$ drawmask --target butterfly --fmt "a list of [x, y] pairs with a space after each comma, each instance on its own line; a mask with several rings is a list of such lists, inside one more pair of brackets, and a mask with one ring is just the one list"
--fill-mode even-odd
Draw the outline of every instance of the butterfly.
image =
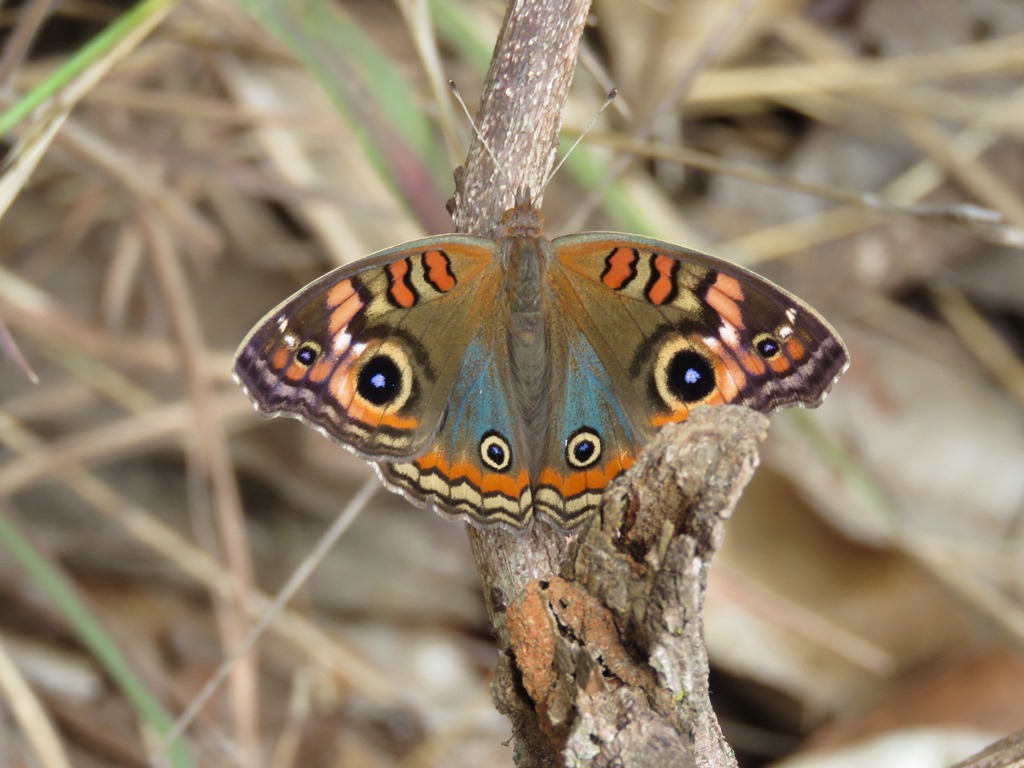
[[546, 240], [541, 215], [524, 190], [501, 219], [503, 237], [496, 239], [457, 234], [429, 237], [390, 248], [333, 271], [310, 283], [267, 314], [244, 339], [235, 357], [234, 374], [262, 414], [297, 417], [372, 463], [387, 486], [417, 503], [472, 523], [526, 529], [539, 517], [565, 531], [593, 516], [606, 486], [633, 464], [639, 451], [662, 425], [683, 421], [697, 404], [742, 404], [767, 413], [788, 405], [817, 406], [849, 364], [848, 352], [839, 336], [815, 310], [774, 284], [743, 268], [689, 249], [637, 236], [594, 231]]

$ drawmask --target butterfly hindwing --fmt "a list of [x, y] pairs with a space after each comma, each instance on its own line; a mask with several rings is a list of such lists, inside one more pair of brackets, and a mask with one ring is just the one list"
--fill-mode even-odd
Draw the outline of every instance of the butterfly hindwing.
[[384, 480], [412, 498], [424, 500], [446, 514], [468, 518], [485, 525], [501, 523], [521, 529], [531, 523], [533, 512], [531, 481], [523, 430], [512, 402], [514, 390], [501, 312], [493, 312], [479, 336], [470, 343], [449, 399], [448, 410], [436, 437], [423, 454], [409, 462], [377, 465]]
[[631, 466], [648, 430], [629, 413], [629, 394], [617, 393], [611, 377], [585, 334], [581, 330], [573, 316], [567, 315], [552, 323], [549, 339], [553, 358], [565, 363], [552, 368], [546, 442], [534, 489], [534, 502], [537, 513], [544, 515], [562, 529], [570, 529], [589, 517], [598, 508], [604, 489], [608, 483]]

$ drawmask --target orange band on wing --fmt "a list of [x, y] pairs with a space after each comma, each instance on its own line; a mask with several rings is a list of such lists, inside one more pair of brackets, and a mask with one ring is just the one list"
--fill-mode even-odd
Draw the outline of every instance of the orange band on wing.
[[600, 467], [574, 472], [564, 475], [556, 470], [548, 468], [542, 470], [537, 484], [549, 486], [555, 490], [564, 498], [571, 498], [587, 491], [596, 491], [602, 489], [634, 463], [634, 457], [624, 453], [620, 453], [608, 460]]
[[517, 476], [495, 473], [483, 473], [479, 466], [467, 461], [450, 463], [437, 451], [425, 454], [414, 461], [421, 473], [433, 472], [440, 475], [450, 484], [466, 480], [483, 494], [497, 493], [513, 499], [518, 499], [529, 484], [529, 476], [524, 468]]
[[704, 298], [708, 304], [718, 313], [722, 320], [737, 329], [744, 327], [743, 316], [739, 303], [743, 298], [742, 288], [736, 279], [718, 272], [715, 281], [707, 291]]
[[650, 302], [659, 306], [674, 300], [677, 290], [675, 274], [679, 262], [671, 258], [660, 254], [654, 256], [651, 263], [653, 269], [652, 278], [647, 287], [646, 295]]
[[390, 282], [388, 293], [389, 298], [395, 306], [408, 309], [416, 303], [417, 297], [409, 281], [409, 273], [410, 269], [408, 259], [402, 259], [391, 264], [386, 267]]
[[782, 374], [791, 370], [793, 363], [803, 359], [806, 355], [806, 349], [802, 342], [795, 338], [790, 338], [784, 344], [785, 355], [779, 354], [767, 363], [775, 374]]
[[734, 354], [738, 356], [739, 362], [745, 372], [758, 376], [764, 375], [767, 370], [766, 361], [759, 356], [748, 353], [740, 349], [731, 348]]
[[[653, 427], [659, 428], [668, 424], [683, 422], [688, 418], [691, 410], [691, 405], [681, 405], [669, 413], [655, 414], [651, 416], [650, 422]], [[692, 404], [693, 406], [700, 405], [723, 405], [730, 401], [716, 385], [715, 390], [706, 398]], [[730, 384], [729, 389], [734, 397], [740, 391]]]
[[716, 276], [714, 287], [730, 298], [736, 301], [741, 301], [744, 297], [743, 288], [739, 281], [735, 278], [720, 272]]
[[518, 499], [529, 483], [528, 474], [524, 468], [517, 476], [493, 473], [489, 473], [483, 476], [478, 487], [483, 495], [497, 493], [513, 499]]
[[614, 250], [605, 260], [606, 267], [602, 275], [603, 282], [612, 289], [619, 290], [626, 286], [636, 275], [636, 263], [638, 259], [636, 251], [630, 248], [621, 247]]
[[272, 368], [276, 371], [282, 371], [288, 366], [291, 355], [291, 351], [285, 346], [279, 346], [274, 352], [271, 361]]
[[347, 411], [351, 406], [355, 393], [355, 388], [354, 377], [350, 375], [352, 371], [352, 364], [341, 363], [337, 368], [330, 381], [329, 389], [335, 400], [341, 407]]
[[346, 414], [350, 417], [369, 427], [384, 426], [399, 430], [415, 430], [419, 425], [419, 420], [411, 416], [403, 416], [383, 410], [369, 403], [357, 395], [346, 409]]
[[284, 377], [288, 380], [293, 382], [298, 381], [304, 378], [308, 369], [307, 367], [293, 361], [284, 372]]
[[335, 360], [330, 358], [325, 358], [316, 363], [309, 370], [308, 376], [309, 380], [315, 383], [319, 383], [325, 380], [333, 372]]
[[451, 270], [450, 262], [446, 254], [440, 251], [429, 251], [424, 253], [422, 257], [425, 270], [425, 280], [440, 293], [446, 292], [455, 286], [456, 280]]
[[329, 329], [332, 336], [336, 336], [341, 333], [356, 315], [362, 310], [364, 303], [358, 295], [354, 292], [335, 308], [331, 314], [329, 322]]
[[357, 293], [350, 279], [346, 279], [339, 282], [330, 289], [327, 294], [327, 303], [330, 308], [336, 307]]
[[[379, 420], [381, 425], [401, 430], [413, 430], [419, 427], [420, 423], [419, 419], [411, 416], [401, 416], [395, 413], [383, 412]], [[374, 408], [373, 410], [379, 413], [379, 409]]]
[[690, 410], [681, 408], [674, 411], [670, 414], [655, 414], [651, 417], [650, 422], [653, 427], [658, 428], [674, 423], [685, 421], [688, 417]]
[[803, 359], [806, 354], [806, 349], [802, 342], [796, 338], [790, 338], [785, 343], [785, 350], [790, 359], [797, 361]]
[[728, 355], [724, 355], [714, 361], [716, 370], [716, 390], [705, 402], [709, 404], [715, 404], [715, 397], [720, 396], [722, 403], [729, 403], [736, 399], [742, 389], [746, 385], [747, 374], [741, 363]]

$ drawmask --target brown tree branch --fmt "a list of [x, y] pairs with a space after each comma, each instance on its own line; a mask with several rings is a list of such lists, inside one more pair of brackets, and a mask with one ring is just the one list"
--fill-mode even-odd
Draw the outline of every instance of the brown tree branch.
[[510, 0], [485, 82], [476, 125], [502, 168], [498, 168], [475, 136], [464, 167], [457, 177], [453, 216], [458, 231], [495, 237], [501, 235], [500, 216], [511, 204], [516, 186], [526, 186], [538, 193], [553, 163], [558, 142], [562, 114], [575, 68], [580, 40], [590, 4], [589, 0]]
[[508, 641], [494, 686], [496, 698], [522, 722], [534, 721], [551, 753], [562, 753], [557, 762], [521, 761], [520, 765], [588, 765], [599, 758], [632, 768], [697, 765], [701, 768], [735, 766], [734, 758], [721, 733], [708, 697], [708, 661], [704, 645], [702, 613], [708, 566], [722, 539], [724, 525], [757, 464], [757, 444], [765, 435], [768, 420], [759, 413], [740, 407], [698, 408], [685, 423], [665, 428], [643, 453], [635, 467], [606, 492], [601, 516], [590, 525], [569, 554], [560, 574], [531, 580], [506, 610], [504, 635]]
[[990, 745], [980, 752], [958, 763], [950, 768], [1024, 768], [1024, 731], [1020, 731]]
[[[722, 542], [725, 524], [758, 463], [757, 445], [764, 439], [768, 424], [765, 416], [744, 407], [697, 408], [685, 423], [666, 427], [645, 449], [635, 466], [605, 494], [601, 516], [581, 539], [573, 555], [574, 578], [613, 618], [618, 636], [631, 653], [632, 676], [641, 682], [643, 698], [623, 700], [617, 712], [608, 706], [608, 698], [623, 699], [613, 684], [597, 697], [580, 689], [576, 699], [577, 712], [584, 715], [596, 697], [607, 716], [614, 713], [613, 723], [628, 722], [635, 739], [615, 733], [623, 766], [686, 765], [679, 761], [664, 762], [669, 743], [688, 754], [700, 768], [735, 766], [733, 753], [724, 740], [708, 696], [709, 666], [704, 641], [702, 612], [710, 562]], [[582, 760], [588, 747], [585, 723], [578, 717], [568, 748]], [[649, 668], [652, 679], [640, 674]]]
[[[486, 80], [477, 119], [479, 129], [500, 166], [500, 170], [477, 138], [473, 141], [464, 167], [457, 175], [456, 191], [450, 205], [458, 231], [499, 237], [501, 215], [511, 204], [516, 186], [525, 185], [537, 193], [551, 167], [557, 146], [562, 112], [574, 72], [580, 38], [590, 5], [589, 0], [510, 0]], [[516, 674], [509, 665], [506, 608], [531, 580], [558, 573], [568, 553], [571, 540], [543, 525], [536, 525], [527, 535], [516, 535], [503, 530], [467, 527], [483, 586], [484, 595], [500, 654], [494, 687], [496, 706], [512, 719], [518, 765], [549, 766], [561, 763], [551, 742], [543, 738], [535, 713], [516, 690]]]
[[[494, 161], [477, 137], [473, 140], [465, 166], [457, 172], [456, 190], [451, 203], [457, 231], [499, 237], [501, 214], [511, 206], [516, 187], [522, 185], [538, 190], [553, 163], [564, 108], [576, 61], [579, 42], [590, 0], [511, 0], [500, 32], [486, 81], [477, 120], [479, 128], [501, 169], [495, 168]], [[492, 618], [499, 615], [530, 579], [558, 572], [569, 551], [570, 539], [540, 524], [522, 537], [499, 529], [468, 528]], [[499, 628], [499, 643], [508, 644]]]
[[[602, 518], [570, 536], [539, 522], [526, 534], [467, 526], [500, 654], [492, 689], [497, 707], [511, 718], [519, 768], [545, 768], [558, 765], [616, 764], [625, 767], [736, 765], [706, 696], [708, 668], [701, 615], [707, 566], [720, 541], [722, 525], [757, 463], [756, 445], [767, 425], [763, 416], [739, 407], [696, 411], [686, 424], [665, 430], [644, 453], [634, 468], [606, 494]], [[563, 0], [513, 0], [508, 9], [488, 76], [477, 120], [502, 172], [476, 139], [460, 174], [451, 206], [458, 230], [498, 237], [500, 217], [520, 184], [537, 191], [551, 168], [588, 3]]]

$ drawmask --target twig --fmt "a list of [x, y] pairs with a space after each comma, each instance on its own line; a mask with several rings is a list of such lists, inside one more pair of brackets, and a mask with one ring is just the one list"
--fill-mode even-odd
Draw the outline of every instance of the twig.
[[980, 752], [956, 764], [953, 768], [1024, 768], [1024, 731], [1020, 731], [990, 745]]
[[[736, 765], [706, 696], [708, 667], [701, 616], [707, 565], [721, 540], [721, 527], [757, 463], [756, 445], [767, 425], [763, 416], [742, 408], [719, 408], [695, 412], [687, 423], [661, 433], [630, 472], [606, 496], [603, 516], [583, 531], [567, 536], [538, 521], [525, 536], [498, 529], [468, 528], [500, 654], [492, 688], [497, 708], [512, 719], [516, 764], [522, 768], [562, 765], [616, 764], [626, 767]], [[478, 120], [480, 130], [495, 159], [475, 140], [449, 206], [460, 231], [497, 236], [500, 216], [513, 200], [513, 184], [539, 189], [554, 157], [560, 119], [588, 6], [587, 2], [511, 2], [487, 77]]]
[[766, 417], [748, 409], [727, 407], [696, 409], [687, 422], [664, 429], [642, 454], [636, 466], [606, 493], [600, 519], [590, 526], [570, 554], [561, 576], [531, 581], [507, 612], [510, 668], [518, 675], [496, 679], [495, 688], [508, 685], [507, 696], [524, 689], [545, 738], [561, 752], [561, 765], [615, 764], [630, 768], [695, 765], [701, 768], [736, 766], [732, 751], [723, 738], [708, 696], [708, 661], [704, 643], [702, 612], [709, 565], [723, 538], [723, 527], [758, 463], [757, 446], [767, 427]]
[[[515, 185], [525, 185], [535, 192], [539, 191], [553, 163], [561, 124], [561, 116], [576, 63], [579, 41], [590, 4], [589, 0], [512, 0], [509, 4], [486, 79], [478, 116], [478, 129]], [[505, 175], [497, 171], [478, 138], [474, 138], [464, 168], [457, 174], [456, 193], [450, 204], [456, 228], [462, 232], [495, 236], [500, 234], [500, 216], [512, 203], [514, 190]]]
[[[465, 166], [456, 173], [456, 191], [449, 205], [457, 230], [476, 234], [498, 236], [501, 213], [510, 206], [517, 183], [538, 191], [553, 164], [562, 114], [574, 70], [579, 43], [590, 0], [512, 0], [505, 16], [485, 84], [478, 116], [478, 129], [506, 173], [499, 171], [478, 137], [473, 140]], [[496, 707], [512, 719], [519, 766], [547, 766], [560, 764], [553, 745], [542, 736], [537, 720], [519, 694], [500, 682], [513, 676], [508, 656], [509, 640], [504, 611], [531, 580], [557, 574], [569, 551], [570, 539], [539, 523], [528, 534], [518, 536], [502, 530], [468, 528], [491, 624], [495, 631], [500, 655], [494, 688]]]
[[[204, 345], [201, 324], [171, 232], [158, 216], [142, 209], [140, 216], [141, 228], [153, 259], [154, 270], [182, 352], [182, 363], [195, 417], [195, 434], [186, 449], [194, 474], [190, 473], [192, 519], [196, 533], [210, 551], [221, 553], [246, 592], [253, 588], [255, 579], [240, 496], [225, 435], [213, 409], [214, 399], [211, 384], [204, 378], [199, 362]], [[248, 651], [231, 669], [229, 673], [235, 736], [242, 754], [251, 760], [256, 754], [259, 741], [259, 690], [258, 657], [254, 651]], [[231, 600], [217, 602], [216, 614], [224, 646], [229, 649], [243, 646], [249, 626], [241, 595], [234, 595]], [[211, 520], [216, 522], [216, 533], [211, 525]]]

